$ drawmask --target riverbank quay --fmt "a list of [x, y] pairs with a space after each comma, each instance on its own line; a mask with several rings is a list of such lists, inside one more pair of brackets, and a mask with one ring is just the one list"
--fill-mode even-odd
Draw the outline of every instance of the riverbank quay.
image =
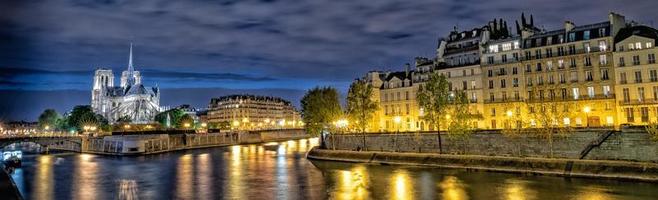
[[1, 199], [12, 200], [21, 200], [23, 199], [18, 189], [13, 181], [9, 175], [5, 170], [0, 169], [0, 195]]
[[290, 140], [312, 138], [302, 129], [280, 129], [278, 130], [266, 130], [242, 132], [209, 133], [205, 134], [156, 134], [134, 135], [116, 135], [100, 137], [95, 137], [83, 138], [81, 144], [81, 152], [93, 154], [126, 156], [133, 155], [144, 155], [162, 153], [172, 151], [202, 148], [236, 145], [285, 141]]
[[545, 137], [526, 135], [511, 137], [495, 131], [477, 132], [466, 138], [454, 138], [442, 133], [442, 154], [439, 153], [437, 134], [410, 133], [404, 134], [365, 134], [333, 135], [325, 138], [325, 149], [314, 148], [306, 155], [310, 159], [379, 164], [413, 165], [515, 173], [553, 175], [558, 176], [621, 179], [658, 182], [658, 143], [651, 140], [650, 136], [643, 129], [623, 129], [618, 131], [601, 129], [574, 130], [570, 135], [553, 138], [552, 145], [548, 144]]

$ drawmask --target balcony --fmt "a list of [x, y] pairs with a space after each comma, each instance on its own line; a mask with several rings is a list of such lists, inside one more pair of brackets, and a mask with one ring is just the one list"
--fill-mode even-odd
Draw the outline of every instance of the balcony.
[[493, 99], [487, 99], [483, 102], [486, 103], [496, 103], [513, 102], [523, 102], [523, 99], [521, 98], [495, 98]]
[[634, 99], [632, 100], [625, 100], [619, 101], [619, 104], [624, 106], [624, 105], [628, 106], [629, 105], [645, 105], [654, 104], [658, 104], [658, 99], [644, 99], [640, 100], [638, 99]]

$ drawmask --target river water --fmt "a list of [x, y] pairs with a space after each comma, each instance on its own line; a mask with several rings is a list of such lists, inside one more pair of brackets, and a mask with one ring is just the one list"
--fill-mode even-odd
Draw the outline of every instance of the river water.
[[80, 154], [41, 155], [24, 158], [24, 167], [11, 174], [25, 199], [128, 199], [132, 198], [145, 199], [446, 199], [451, 200], [474, 199], [506, 199], [513, 200], [536, 199], [574, 199], [596, 200], [619, 199], [658, 199], [658, 184], [588, 179], [568, 179], [557, 177], [525, 175], [414, 167], [370, 165], [330, 162], [310, 161], [305, 158], [305, 152], [318, 143], [318, 139], [304, 139], [285, 142], [199, 149], [136, 157], [115, 157]]

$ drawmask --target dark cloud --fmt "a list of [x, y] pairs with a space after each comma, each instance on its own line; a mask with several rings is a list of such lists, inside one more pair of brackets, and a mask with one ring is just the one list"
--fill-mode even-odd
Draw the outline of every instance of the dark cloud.
[[17, 72], [3, 72], [8, 68], [0, 68], [2, 81], [11, 85], [11, 89], [27, 88], [33, 90], [89, 89], [91, 71], [98, 67], [108, 67], [119, 71], [125, 68], [129, 42], [135, 43], [135, 62], [138, 70], [144, 71], [144, 80], [151, 84], [157, 83], [163, 87], [189, 88], [194, 87], [266, 88], [274, 87], [300, 90], [319, 85], [329, 85], [346, 88], [351, 80], [372, 69], [398, 69], [417, 56], [433, 57], [438, 37], [446, 36], [454, 27], [463, 30], [481, 26], [493, 18], [503, 18], [512, 23], [523, 12], [534, 15], [535, 23], [547, 29], [559, 28], [566, 19], [579, 24], [594, 23], [607, 20], [608, 11], [613, 11], [626, 15], [628, 19], [648, 24], [653, 23], [658, 15], [655, 11], [658, 2], [654, 0], [619, 1], [615, 0], [554, 0], [516, 0], [502, 1], [480, 0], [316, 0], [312, 1], [270, 0], [175, 1], [155, 0], [56, 1], [42, 0], [20, 1], [0, 0], [0, 66], [89, 74], [34, 76], [12, 76]]

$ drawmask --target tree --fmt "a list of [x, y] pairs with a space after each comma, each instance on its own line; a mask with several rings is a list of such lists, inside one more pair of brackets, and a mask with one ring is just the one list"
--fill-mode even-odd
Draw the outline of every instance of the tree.
[[160, 113], [155, 116], [155, 121], [159, 122], [161, 125], [161, 127], [169, 128], [171, 127], [175, 127], [179, 124], [180, 120], [185, 114], [181, 109], [175, 108]]
[[366, 141], [365, 131], [369, 124], [368, 122], [371, 120], [374, 113], [378, 107], [378, 103], [371, 98], [373, 91], [372, 86], [363, 80], [357, 80], [350, 85], [347, 97], [347, 113], [349, 117], [354, 125], [363, 135], [363, 144], [365, 149]]
[[301, 100], [302, 114], [302, 119], [305, 124], [305, 129], [308, 134], [315, 135], [320, 135], [322, 145], [324, 148], [324, 138], [320, 134], [325, 128], [329, 127], [331, 123], [336, 121], [342, 114], [342, 110], [339, 101], [339, 96], [336, 89], [329, 87], [317, 87], [307, 91]]
[[530, 126], [536, 129], [535, 133], [547, 140], [549, 148], [549, 157], [553, 157], [553, 144], [555, 136], [565, 136], [572, 132], [572, 129], [569, 124], [565, 124], [563, 120], [567, 118], [571, 119], [575, 113], [579, 112], [577, 104], [571, 101], [558, 101], [555, 99], [543, 97], [542, 91], [538, 91], [538, 87], [533, 87], [530, 92], [529, 97], [526, 101], [530, 118], [529, 121]]
[[480, 119], [483, 117], [478, 113], [473, 113], [471, 107], [469, 99], [464, 91], [455, 91], [452, 98], [449, 99], [449, 117], [447, 129], [450, 137], [457, 139], [462, 140], [462, 147], [464, 152], [466, 151], [467, 143], [466, 145], [467, 139], [474, 130], [473, 122], [478, 119]]
[[57, 129], [62, 117], [59, 113], [53, 109], [45, 109], [41, 114], [38, 119], [38, 121], [39, 127], [44, 128], [48, 127], [48, 129]]
[[74, 107], [74, 108], [70, 115], [67, 117], [66, 122], [68, 127], [79, 131], [82, 130], [84, 126], [97, 126], [98, 128], [107, 130], [108, 125], [108, 121], [104, 117], [93, 112], [91, 106], [87, 105], [79, 105]]
[[437, 138], [439, 146], [439, 153], [442, 153], [442, 148], [440, 131], [442, 123], [441, 123], [445, 118], [449, 99], [448, 82], [445, 76], [437, 73], [432, 73], [429, 78], [429, 79], [424, 85], [420, 85], [417, 95], [417, 102], [422, 109], [422, 119], [430, 124], [435, 126], [437, 130]]

